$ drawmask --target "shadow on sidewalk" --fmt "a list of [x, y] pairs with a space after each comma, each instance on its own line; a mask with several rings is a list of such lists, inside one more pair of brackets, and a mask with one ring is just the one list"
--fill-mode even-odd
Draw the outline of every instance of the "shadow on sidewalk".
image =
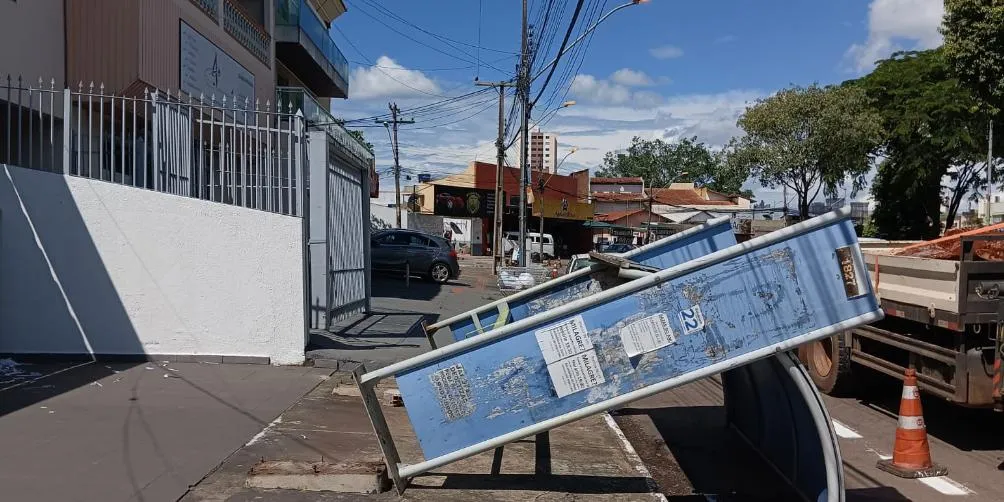
[[[656, 465], [649, 465], [654, 477], [662, 492], [680, 495], [681, 491], [714, 495], [716, 500], [766, 501], [801, 500], [746, 443], [741, 440], [727, 424], [725, 406], [673, 406], [661, 408], [624, 408], [616, 412], [617, 420], [642, 457], [654, 461]], [[627, 417], [648, 416], [657, 433], [652, 437]]]
[[576, 494], [645, 493], [650, 493], [649, 478], [584, 475], [549, 475], [543, 476], [532, 474], [501, 474], [497, 475], [460, 473], [430, 473], [429, 476], [445, 476], [442, 486], [428, 486], [414, 485], [408, 488], [413, 491], [446, 489], [457, 490], [513, 491], [518, 490]]

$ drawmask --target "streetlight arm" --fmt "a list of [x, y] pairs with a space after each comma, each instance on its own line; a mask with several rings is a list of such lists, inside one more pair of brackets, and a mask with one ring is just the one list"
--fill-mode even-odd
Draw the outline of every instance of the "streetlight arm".
[[632, 0], [632, 1], [616, 7], [602, 16], [592, 25], [587, 29], [575, 40], [571, 43], [550, 62], [542, 67], [536, 74], [531, 77], [530, 82], [532, 82], [541, 76], [552, 66], [556, 64], [560, 58], [579, 43], [596, 29], [600, 24], [617, 11], [642, 3], [645, 0]]

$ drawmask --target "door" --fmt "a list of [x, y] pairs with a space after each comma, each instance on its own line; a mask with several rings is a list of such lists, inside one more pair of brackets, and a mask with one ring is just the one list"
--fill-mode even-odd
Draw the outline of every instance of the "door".
[[369, 223], [365, 221], [368, 207], [368, 193], [364, 193], [365, 188], [363, 178], [365, 171], [343, 162], [336, 157], [329, 156], [327, 166], [326, 230], [327, 248], [327, 296], [328, 322], [339, 320], [366, 308], [367, 283], [366, 257]]
[[412, 274], [425, 274], [430, 270], [435, 257], [439, 248], [440, 247], [428, 238], [424, 236], [412, 233], [409, 237], [409, 258]]

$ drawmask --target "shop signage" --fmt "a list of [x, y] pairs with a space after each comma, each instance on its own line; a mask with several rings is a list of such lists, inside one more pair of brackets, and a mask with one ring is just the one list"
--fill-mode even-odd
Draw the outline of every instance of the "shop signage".
[[255, 83], [254, 75], [241, 65], [232, 57], [186, 23], [182, 21], [180, 25], [180, 82], [182, 91], [194, 97], [204, 96], [207, 101], [215, 94], [218, 104], [224, 95], [229, 102], [235, 96], [240, 104], [246, 99], [253, 103], [255, 97], [254, 93]]
[[495, 195], [493, 191], [476, 189], [434, 185], [434, 214], [443, 216], [460, 217], [486, 217], [494, 214]]
[[541, 206], [543, 206], [543, 216], [546, 218], [551, 218], [575, 220], [589, 220], [593, 219], [593, 208], [591, 204], [584, 202], [580, 202], [575, 198], [546, 198], [541, 201], [536, 199], [533, 204], [533, 213], [536, 217], [541, 215]]

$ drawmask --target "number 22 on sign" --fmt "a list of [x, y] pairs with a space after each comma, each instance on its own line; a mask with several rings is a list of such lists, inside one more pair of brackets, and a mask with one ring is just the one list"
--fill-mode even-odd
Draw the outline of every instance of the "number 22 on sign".
[[688, 334], [703, 330], [705, 326], [705, 321], [699, 305], [693, 305], [693, 306], [680, 312], [679, 317], [684, 333]]

